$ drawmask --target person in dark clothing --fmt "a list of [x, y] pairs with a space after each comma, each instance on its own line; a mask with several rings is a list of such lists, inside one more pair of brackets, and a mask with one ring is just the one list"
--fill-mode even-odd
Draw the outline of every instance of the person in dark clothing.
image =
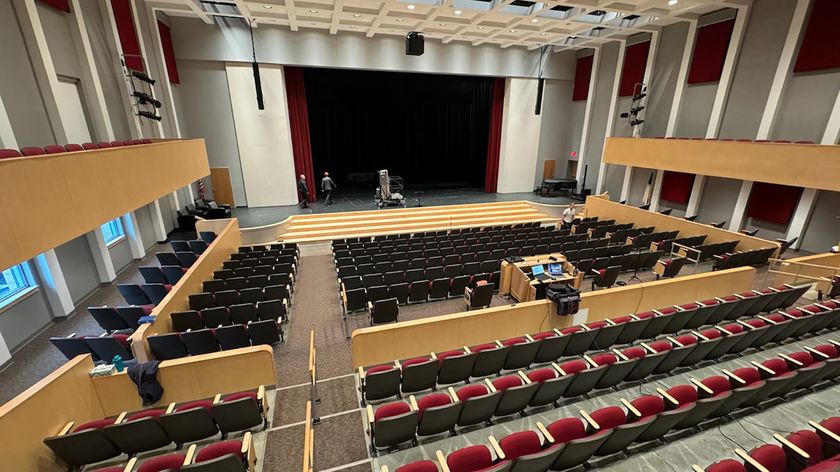
[[321, 184], [322, 190], [325, 194], [325, 205], [330, 205], [333, 203], [332, 198], [332, 191], [338, 187], [330, 177], [328, 172], [325, 172]]
[[308, 208], [308, 197], [309, 193], [308, 188], [306, 181], [305, 175], [301, 174], [297, 184], [297, 188], [300, 200], [299, 205], [302, 208]]

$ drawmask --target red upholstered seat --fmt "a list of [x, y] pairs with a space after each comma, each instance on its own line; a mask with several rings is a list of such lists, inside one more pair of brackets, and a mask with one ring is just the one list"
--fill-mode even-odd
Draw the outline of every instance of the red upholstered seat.
[[733, 323], [723, 326], [723, 329], [732, 334], [736, 334], [741, 333], [744, 329], [743, 325], [741, 325], [736, 323]]
[[815, 363], [813, 356], [809, 353], [805, 351], [798, 351], [787, 355], [791, 358], [801, 363], [803, 368], [811, 365]]
[[490, 450], [484, 445], [471, 446], [455, 451], [447, 456], [446, 461], [451, 472], [476, 472], [491, 466], [493, 462]]
[[558, 374], [557, 374], [555, 370], [548, 368], [541, 368], [535, 370], [528, 373], [527, 376], [532, 382], [542, 382], [551, 379], [556, 378]]
[[618, 357], [613, 354], [603, 353], [604, 354], [599, 354], [592, 357], [592, 360], [599, 366], [605, 365], [609, 365], [613, 364], [618, 361]]
[[819, 423], [820, 425], [836, 434], [840, 434], [840, 416], [831, 417], [826, 419]]
[[711, 465], [705, 469], [705, 472], [746, 472], [747, 470], [743, 463], [733, 459], [724, 459], [726, 460], [719, 461]]
[[677, 312], [677, 309], [672, 307], [666, 307], [668, 308], [664, 308], [657, 310], [657, 311], [663, 315], [671, 315]]
[[734, 295], [727, 295], [729, 296], [721, 297], [722, 300], [729, 302], [733, 301], [737, 301], [740, 299]]
[[484, 343], [486, 344], [482, 344], [472, 347], [470, 347], [470, 350], [474, 352], [480, 352], [486, 350], [496, 349], [500, 346], [494, 343]]
[[151, 472], [174, 471], [179, 471], [186, 457], [184, 454], [166, 454], [166, 455], [154, 457], [147, 460], [138, 467], [137, 472]]
[[123, 141], [119, 140], [115, 140], [110, 143], [112, 147], [122, 147], [126, 145], [127, 144]]
[[629, 358], [641, 358], [645, 357], [647, 353], [644, 348], [638, 347], [631, 347], [626, 349], [621, 353], [625, 356]]
[[670, 350], [674, 347], [671, 342], [663, 340], [659, 340], [649, 344], [650, 348], [657, 352], [661, 352]]
[[32, 146], [34, 147], [24, 147], [20, 149], [21, 154], [28, 157], [33, 156], [45, 155], [46, 151], [42, 148]]
[[96, 469], [90, 472], [124, 472], [125, 468], [120, 466], [116, 466], [118, 467], [109, 467], [98, 469]]
[[485, 386], [478, 384], [474, 384], [463, 387], [456, 392], [456, 396], [458, 397], [460, 401], [465, 401], [471, 398], [487, 394], [489, 392]]
[[706, 299], [708, 300], [703, 300], [699, 303], [701, 303], [706, 306], [716, 305], [720, 303], [717, 299]]
[[115, 339], [123, 345], [127, 347], [129, 346], [129, 335], [121, 334], [115, 334], [111, 336], [113, 337], [111, 338]]
[[68, 153], [69, 152], [73, 152], [82, 151], [84, 148], [78, 144], [72, 143], [64, 146]]
[[840, 458], [837, 460], [825, 461], [810, 467], [805, 468], [800, 472], [837, 472], [840, 468]]
[[766, 324], [767, 323], [760, 319], [755, 318], [757, 319], [750, 319], [745, 321], [745, 323], [753, 327], [754, 328], [760, 328], [765, 326]]
[[66, 149], [62, 146], [54, 144], [52, 145], [48, 145], [44, 147], [45, 152], [48, 154], [53, 154], [62, 153], [66, 152]]
[[814, 346], [814, 350], [818, 351], [826, 355], [830, 358], [835, 358], [840, 356], [840, 351], [833, 345], [827, 344], [822, 345]]
[[579, 326], [571, 326], [573, 327], [568, 327], [560, 330], [561, 333], [565, 335], [566, 334], [570, 334], [581, 331], [582, 329], [584, 329]]
[[422, 356], [424, 357], [418, 357], [406, 360], [401, 362], [401, 365], [403, 369], [410, 366], [420, 364], [427, 362], [431, 360], [431, 358], [427, 356]]
[[762, 380], [760, 372], [756, 368], [752, 367], [745, 367], [741, 368], [735, 369], [732, 373], [741, 379], [745, 381], [745, 385], [739, 385], [742, 386], [749, 386], [761, 381]]
[[809, 455], [808, 466], [815, 465], [823, 460], [823, 440], [817, 433], [811, 430], [800, 430], [790, 434], [786, 438]]
[[451, 357], [454, 357], [463, 355], [466, 353], [462, 350], [449, 350], [451, 351], [447, 351], [440, 353], [436, 354], [437, 359], [438, 357], [439, 363], [442, 363], [444, 359]]
[[175, 410], [177, 412], [184, 411], [195, 408], [203, 408], [210, 412], [212, 405], [212, 400], [197, 400], [199, 401], [194, 401], [182, 404], [176, 407]]
[[805, 315], [801, 310], [794, 308], [790, 308], [785, 311], [786, 314], [793, 317], [797, 318], [805, 316]]
[[691, 385], [684, 384], [678, 385], [667, 390], [666, 392], [678, 402], [680, 407], [690, 404], [695, 403], [698, 399], [697, 391], [695, 387]]
[[616, 324], [621, 324], [629, 322], [633, 320], [632, 316], [628, 315], [624, 316], [623, 316], [611, 319], [612, 322]]
[[787, 460], [786, 454], [781, 446], [770, 444], [766, 444], [755, 448], [749, 452], [749, 456], [758, 462], [768, 470], [768, 472], [785, 472]]
[[133, 421], [145, 418], [152, 417], [156, 419], [165, 413], [165, 409], [151, 409], [147, 410], [144, 410], [133, 414], [129, 416], [125, 419], [126, 422]]
[[826, 307], [833, 309], [840, 307], [840, 303], [834, 300], [827, 300], [821, 303], [821, 304]]
[[536, 432], [528, 430], [529, 431], [522, 431], [511, 434], [503, 438], [499, 442], [499, 446], [505, 454], [505, 459], [510, 460], [514, 460], [522, 456], [533, 454], [541, 451], [542, 449], [540, 436]]
[[701, 335], [708, 339], [716, 339], [721, 337], [722, 335], [720, 331], [719, 330], [714, 328], [711, 328], [700, 332]]
[[228, 454], [233, 454], [240, 458], [242, 457], [241, 448], [241, 442], [236, 440], [231, 440], [218, 443], [207, 446], [200, 450], [196, 456], [195, 463], [198, 463], [215, 459]]
[[577, 439], [582, 438], [586, 436], [585, 424], [581, 419], [572, 417], [574, 418], [564, 418], [553, 422], [547, 426], [547, 429], [554, 439], [556, 444], [562, 444]]
[[521, 344], [529, 342], [526, 337], [519, 337], [510, 339], [501, 342], [505, 346], [512, 346], [517, 344]]
[[751, 291], [746, 291], [739, 294], [739, 295], [744, 298], [752, 298], [757, 296], [758, 295]]
[[685, 304], [679, 305], [680, 308], [686, 310], [691, 310], [696, 309], [700, 307], [701, 306], [696, 303], [687, 303], [689, 304]]
[[635, 315], [637, 318], [643, 319], [652, 318], [656, 316], [656, 313], [655, 313], [651, 311], [649, 311], [645, 312], [639, 313]]
[[368, 375], [383, 372], [392, 370], [397, 368], [393, 365], [379, 365], [381, 366], [376, 366], [369, 368], [365, 371], [366, 375]]
[[536, 340], [541, 340], [549, 338], [557, 337], [557, 333], [553, 331], [549, 331], [547, 332], [543, 332], [532, 335], [532, 338]]
[[599, 329], [604, 327], [608, 324], [604, 321], [597, 321], [590, 323], [586, 324], [586, 327], [590, 329]]
[[449, 395], [442, 393], [434, 393], [421, 397], [417, 402], [418, 410], [422, 413], [425, 409], [437, 407], [450, 404], [452, 401]]
[[645, 418], [656, 415], [663, 412], [665, 408], [664, 398], [656, 395], [646, 395], [637, 398], [630, 402], [641, 414], [641, 418]]
[[245, 391], [247, 392], [240, 392], [229, 395], [223, 398], [222, 402], [232, 402], [240, 399], [247, 398], [253, 398], [256, 403], [257, 399], [257, 392], [251, 392]]
[[696, 336], [688, 334], [684, 335], [682, 335], [675, 338], [675, 340], [683, 346], [691, 345], [696, 343], [698, 339]]
[[499, 391], [503, 391], [509, 388], [521, 386], [523, 382], [519, 376], [515, 375], [510, 375], [508, 376], [501, 377], [492, 381], [493, 386]]
[[101, 429], [114, 423], [115, 419], [100, 419], [98, 420], [88, 421], [77, 426], [73, 431], [76, 432], [93, 429]]
[[767, 318], [774, 322], [778, 323], [782, 323], [788, 320], [782, 315], [778, 313], [774, 313], [767, 316]]
[[0, 149], [0, 159], [22, 157], [22, 155], [18, 150], [12, 149]]
[[375, 421], [407, 413], [411, 411], [411, 407], [403, 401], [396, 402], [385, 404], [376, 409], [374, 416]]
[[790, 369], [785, 361], [779, 358], [773, 358], [765, 361], [760, 364], [774, 372], [775, 376], [783, 374], [789, 371]]
[[111, 142], [98, 142], [97, 145], [98, 145], [100, 149], [106, 148], [110, 148], [113, 146], [109, 143]]
[[97, 144], [88, 142], [89, 143], [83, 143], [82, 145], [83, 149], [88, 150], [94, 150], [99, 148]]
[[729, 380], [723, 376], [713, 376], [702, 380], [701, 383], [712, 391], [712, 396], [716, 397], [729, 391], [730, 391], [731, 387]]
[[423, 460], [404, 465], [398, 468], [397, 468], [395, 472], [438, 472], [438, 467], [435, 461], [428, 460]]
[[590, 416], [599, 426], [598, 431], [603, 431], [615, 428], [626, 423], [626, 415], [623, 409], [617, 406], [611, 406], [599, 409], [591, 413]]
[[563, 363], [560, 367], [566, 374], [573, 374], [587, 369], [588, 367], [585, 361], [579, 360], [574, 360]]

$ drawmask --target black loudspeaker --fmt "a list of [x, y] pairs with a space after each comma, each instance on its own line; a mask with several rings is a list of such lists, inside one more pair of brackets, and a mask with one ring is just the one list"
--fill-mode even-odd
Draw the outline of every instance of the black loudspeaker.
[[255, 89], [258, 108], [260, 110], [264, 110], [264, 105], [259, 66], [257, 62], [252, 62], [252, 67], [254, 79]]
[[539, 77], [538, 82], [538, 86], [536, 102], [535, 109], [535, 115], [541, 115], [541, 109], [543, 93], [544, 85], [544, 79]]
[[405, 49], [406, 55], [417, 56], [423, 55], [424, 51], [424, 37], [421, 33], [415, 32], [411, 32], [406, 35], [405, 45]]

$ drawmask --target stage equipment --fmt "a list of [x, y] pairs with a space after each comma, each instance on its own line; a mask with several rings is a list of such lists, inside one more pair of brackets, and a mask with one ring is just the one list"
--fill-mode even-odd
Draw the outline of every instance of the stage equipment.
[[383, 169], [378, 172], [379, 176], [379, 186], [376, 190], [375, 195], [375, 201], [379, 209], [387, 206], [406, 206], [405, 198], [403, 196], [403, 179], [398, 176], [390, 176], [388, 169]]
[[637, 83], [634, 87], [634, 92], [629, 111], [620, 113], [620, 117], [627, 120], [632, 129], [633, 137], [641, 137], [642, 133], [642, 126], [645, 121], [643, 112], [646, 108], [644, 100], [647, 95], [647, 85], [643, 83]]
[[406, 55], [416, 56], [420, 56], [424, 54], [424, 37], [421, 33], [412, 31], [407, 34], [405, 38], [405, 51]]

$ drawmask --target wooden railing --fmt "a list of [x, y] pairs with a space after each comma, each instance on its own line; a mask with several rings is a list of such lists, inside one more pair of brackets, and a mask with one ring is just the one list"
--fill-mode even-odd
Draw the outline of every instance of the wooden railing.
[[317, 424], [320, 422], [320, 418], [317, 414], [317, 407], [320, 403], [320, 399], [318, 394], [317, 385], [316, 351], [315, 346], [315, 335], [314, 330], [310, 330], [310, 337], [309, 360], [310, 396], [310, 401], [312, 405], [313, 418], [312, 419], [313, 424]]
[[314, 472], [314, 430], [312, 420], [312, 405], [311, 401], [307, 401], [306, 406], [304, 441], [303, 456], [303, 461], [302, 472]]

